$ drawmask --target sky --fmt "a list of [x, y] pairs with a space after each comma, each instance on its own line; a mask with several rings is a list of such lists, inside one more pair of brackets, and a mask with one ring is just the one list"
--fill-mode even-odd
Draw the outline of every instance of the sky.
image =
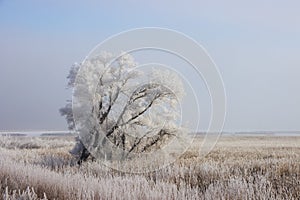
[[299, 1], [260, 0], [246, 1], [181, 1], [175, 0], [157, 1], [139, 1], [135, 0], [123, 1], [46, 1], [30, 0], [26, 1], [8, 0], [0, 0], [0, 130], [63, 130], [67, 128], [66, 123], [57, 110], [64, 105], [66, 100], [71, 98], [71, 92], [66, 89], [68, 71], [74, 62], [81, 62], [92, 48], [110, 36], [129, 29], [145, 27], [159, 27], [171, 29], [184, 33], [203, 45], [218, 67], [222, 76], [226, 90], [227, 98], [227, 114], [224, 127], [225, 131], [289, 130], [300, 130], [300, 55], [300, 22]]

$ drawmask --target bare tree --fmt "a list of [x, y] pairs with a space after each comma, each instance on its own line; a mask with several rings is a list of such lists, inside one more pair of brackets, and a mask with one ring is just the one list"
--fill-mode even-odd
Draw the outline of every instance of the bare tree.
[[[91, 109], [87, 111], [87, 109], [82, 102], [79, 105], [82, 112], [88, 113], [89, 119], [85, 121], [80, 125], [88, 131], [80, 133], [72, 153], [78, 156], [80, 163], [86, 160], [91, 153], [94, 155], [107, 158], [113, 158], [115, 152], [120, 151], [122, 158], [128, 158], [131, 154], [138, 153], [149, 152], [159, 148], [171, 139], [178, 136], [180, 132], [179, 122], [180, 114], [178, 107], [181, 99], [184, 93], [182, 82], [178, 76], [168, 70], [154, 69], [147, 73], [143, 73], [135, 68], [136, 64], [132, 56], [128, 54], [123, 54], [111, 63], [113, 56], [107, 53], [105, 53], [87, 60], [83, 64], [75, 65], [70, 70], [68, 87], [75, 88], [74, 93], [79, 100], [86, 98], [91, 105]], [[70, 129], [74, 130], [75, 126], [72, 106], [72, 102], [69, 100], [65, 107], [60, 109], [60, 113], [65, 116]]]

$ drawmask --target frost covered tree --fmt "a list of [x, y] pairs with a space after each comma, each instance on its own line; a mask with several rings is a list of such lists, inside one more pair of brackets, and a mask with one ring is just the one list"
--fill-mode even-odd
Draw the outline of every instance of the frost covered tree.
[[[67, 104], [63, 107], [59, 109], [60, 114], [65, 117], [66, 120], [68, 125], [68, 129], [73, 131], [75, 128], [75, 123], [73, 118], [72, 107], [72, 100], [67, 100]], [[67, 77], [68, 80], [67, 89], [70, 89], [74, 87], [76, 76], [79, 69], [80, 65], [79, 65], [75, 63], [71, 68]]]
[[[182, 130], [179, 125], [180, 119], [180, 111], [179, 106], [184, 93], [183, 85], [180, 78], [174, 73], [168, 70], [154, 68], [147, 71], [138, 70], [137, 65], [132, 56], [128, 54], [123, 54], [112, 61], [113, 55], [106, 52], [89, 59], [86, 59], [84, 63], [73, 65], [68, 76], [68, 88], [74, 88], [75, 101], [77, 101], [76, 110], [77, 118], [83, 117], [83, 120], [78, 120], [76, 123], [79, 133], [76, 145], [71, 153], [78, 156], [80, 163], [88, 158], [90, 154], [98, 158], [113, 159], [116, 157], [128, 158], [132, 155], [147, 152], [155, 151], [163, 146], [174, 137], [179, 137]], [[65, 107], [60, 109], [61, 116], [65, 116], [70, 130], [75, 130], [74, 111], [71, 104], [75, 102], [68, 101]]]

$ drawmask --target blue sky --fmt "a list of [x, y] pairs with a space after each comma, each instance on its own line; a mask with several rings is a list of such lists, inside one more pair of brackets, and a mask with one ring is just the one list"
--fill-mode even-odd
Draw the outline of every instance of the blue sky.
[[54, 129], [59, 130], [67, 128], [65, 122], [59, 115], [57, 109], [63, 105], [66, 99], [70, 98], [71, 93], [65, 90], [66, 76], [71, 65], [75, 62], [80, 62], [93, 47], [108, 37], [121, 31], [142, 27], [160, 27], [172, 29], [182, 32], [193, 38], [205, 47], [218, 66], [223, 77], [227, 93], [228, 103], [228, 109], [225, 130], [300, 130], [300, 93], [300, 55], [300, 16], [299, 12], [300, 5], [299, 1], [261, 1], [257, 0], [245, 2], [237, 1], [153, 1], [145, 2], [133, 0], [125, 1], [33, 1], [0, 0], [0, 61], [0, 95], [1, 99], [0, 110], [0, 129], [18, 130], [23, 129]]

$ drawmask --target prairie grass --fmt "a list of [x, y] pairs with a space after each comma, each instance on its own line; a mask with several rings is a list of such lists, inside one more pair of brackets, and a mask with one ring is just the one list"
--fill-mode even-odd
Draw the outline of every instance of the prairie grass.
[[203, 138], [197, 137], [191, 148], [187, 151], [174, 163], [154, 172], [141, 174], [125, 173], [108, 168], [100, 163], [89, 161], [79, 167], [74, 159], [68, 152], [74, 144], [73, 139], [69, 137], [26, 138], [22, 137], [0, 137], [0, 193], [3, 199], [106, 199], [300, 199], [300, 137], [270, 137], [222, 136], [214, 150], [204, 158], [198, 158], [198, 150]]

